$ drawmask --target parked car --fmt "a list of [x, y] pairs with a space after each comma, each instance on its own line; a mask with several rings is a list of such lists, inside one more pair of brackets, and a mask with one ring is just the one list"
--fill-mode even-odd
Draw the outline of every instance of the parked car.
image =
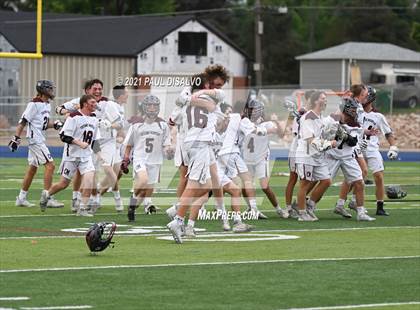
[[373, 70], [370, 80], [370, 84], [374, 84], [380, 87], [388, 87], [392, 88], [394, 106], [398, 107], [403, 106], [413, 108], [420, 106], [420, 69], [416, 69], [388, 68], [386, 67]]

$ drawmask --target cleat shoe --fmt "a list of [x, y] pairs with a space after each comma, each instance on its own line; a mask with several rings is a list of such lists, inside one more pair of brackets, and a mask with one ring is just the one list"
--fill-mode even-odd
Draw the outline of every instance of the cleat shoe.
[[227, 221], [223, 221], [223, 223], [222, 227], [224, 231], [230, 231], [231, 229], [231, 227], [228, 221], [226, 220]]
[[319, 220], [317, 219], [316, 219], [311, 216], [305, 211], [301, 213], [298, 216], [298, 221], [305, 222], [311, 222]]
[[308, 215], [314, 219], [314, 221], [318, 221], [317, 215], [316, 217], [314, 210], [315, 212], [315, 208], [311, 207], [312, 206], [307, 205], [307, 209], [306, 210]]
[[183, 230], [182, 227], [183, 226], [178, 223], [178, 220], [174, 219], [174, 220], [167, 224], [167, 227], [171, 233], [176, 243], [180, 244], [183, 242], [182, 239]]
[[233, 225], [233, 227], [232, 231], [235, 233], [241, 233], [250, 232], [254, 227], [252, 226], [242, 222], [238, 222]]
[[375, 221], [376, 219], [363, 212], [359, 212], [357, 215], [357, 220], [360, 221]]
[[352, 215], [348, 212], [347, 212], [343, 206], [340, 206], [336, 205], [334, 211], [334, 213], [338, 214], [345, 218], [352, 218]]
[[177, 210], [176, 205], [173, 205], [173, 206], [169, 208], [165, 211], [170, 220], [173, 220], [175, 217], [177, 213]]
[[375, 183], [371, 180], [367, 179], [364, 181], [365, 185], [372, 185]]
[[381, 216], [389, 216], [389, 213], [387, 212], [382, 208], [378, 208], [376, 212], [376, 215]]
[[15, 206], [20, 207], [25, 207], [30, 208], [34, 206], [36, 205], [32, 203], [31, 203], [26, 199], [21, 200], [21, 199], [18, 198], [20, 197], [16, 197], [16, 199]]
[[264, 219], [268, 219], [268, 217], [262, 213], [263, 212], [258, 211], [258, 218], [259, 220]]
[[157, 210], [158, 208], [151, 204], [149, 205], [144, 206], [144, 213], [148, 215], [155, 214], [157, 213]]
[[73, 213], [77, 213], [78, 210], [80, 205], [80, 200], [78, 198], [74, 198], [73, 200], [72, 198], [71, 211]]
[[89, 210], [85, 208], [80, 208], [80, 206], [76, 214], [77, 216], [92, 217], [93, 217], [93, 215]]
[[115, 210], [120, 213], [121, 212], [125, 211], [124, 210], [124, 208], [123, 203], [121, 198], [115, 199], [117, 198], [114, 198], [115, 202]]
[[127, 214], [129, 223], [130, 222], [134, 222], [135, 220], [135, 208], [132, 208], [131, 205], [128, 209], [128, 213]]
[[289, 218], [297, 219], [299, 216], [298, 212], [292, 208], [293, 209], [288, 210], [289, 216]]
[[49, 195], [47, 190], [43, 190], [41, 194], [40, 204], [40, 208], [42, 212], [46, 212], [44, 211], [46, 210], [49, 198]]
[[189, 225], [188, 224], [185, 228], [185, 230], [183, 236], [185, 236], [185, 238], [195, 238], [196, 236], [195, 231], [193, 227]]
[[348, 205], [348, 208], [356, 212], [357, 212], [357, 210], [356, 201], [352, 200], [351, 200]]
[[58, 201], [51, 197], [48, 201], [47, 204], [47, 208], [60, 208], [64, 207], [64, 204]]
[[289, 218], [289, 212], [285, 209], [278, 208], [280, 209], [276, 209], [276, 213], [281, 217], [285, 219]]

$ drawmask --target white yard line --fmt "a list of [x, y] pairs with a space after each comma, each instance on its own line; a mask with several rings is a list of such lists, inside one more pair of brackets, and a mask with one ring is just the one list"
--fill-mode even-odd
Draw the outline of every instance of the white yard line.
[[[334, 231], [332, 232], [341, 231], [350, 231], [369, 230], [392, 229], [419, 229], [420, 226], [387, 226], [385, 227], [359, 227], [337, 228], [330, 228], [308, 229], [284, 229], [262, 230], [253, 230], [253, 232], [263, 233], [280, 232], [291, 232], [296, 233], [300, 232], [323, 231]], [[30, 239], [34, 240], [39, 239], [54, 239], [77, 238], [85, 238], [85, 233], [80, 233], [80, 235], [62, 235], [40, 236], [24, 236], [0, 237], [0, 240], [11, 240]], [[116, 236], [121, 237], [143, 237], [164, 236], [169, 235], [166, 233], [159, 233], [137, 234], [118, 234], [117, 232]], [[237, 235], [232, 232], [208, 232], [208, 234], [216, 234]]]
[[0, 297], [0, 301], [15, 301], [28, 300], [31, 298], [27, 297]]
[[31, 269], [20, 269], [0, 270], [0, 273], [10, 273], [33, 272], [67, 271], [86, 270], [115, 269], [119, 269], [128, 268], [132, 269], [141, 268], [151, 268], [174, 267], [208, 266], [227, 265], [263, 264], [272, 263], [289, 263], [312, 262], [320, 262], [343, 261], [353, 261], [376, 260], [384, 260], [407, 259], [416, 259], [420, 258], [420, 254], [415, 256], [397, 256], [375, 257], [353, 257], [331, 258], [294, 259], [264, 260], [239, 261], [229, 262], [209, 262], [169, 264], [132, 265], [120, 265], [98, 266], [72, 267], [45, 268]]
[[350, 305], [332, 306], [320, 307], [300, 308], [296, 308], [278, 309], [281, 310], [324, 310], [345, 309], [363, 308], [378, 307], [390, 307], [394, 306], [413, 305], [420, 305], [420, 302], [416, 301], [411, 301], [413, 302], [404, 302], [386, 303], [368, 304]]

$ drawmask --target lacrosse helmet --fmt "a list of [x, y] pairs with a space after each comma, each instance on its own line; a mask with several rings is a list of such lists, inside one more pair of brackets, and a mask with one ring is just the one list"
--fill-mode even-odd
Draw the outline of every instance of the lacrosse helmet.
[[351, 117], [353, 120], [357, 120], [357, 111], [359, 106], [355, 99], [351, 97], [343, 97], [339, 105], [339, 108], [342, 113], [347, 115]]
[[86, 234], [86, 242], [91, 252], [99, 252], [105, 250], [112, 242], [111, 241], [117, 226], [114, 222], [100, 222], [92, 225]]
[[55, 87], [53, 82], [49, 80], [38, 80], [36, 84], [36, 89], [38, 93], [46, 96], [53, 100], [55, 96]]
[[154, 95], [148, 94], [150, 95], [145, 96], [142, 102], [142, 106], [143, 112], [146, 116], [152, 119], [156, 119], [159, 114], [160, 110], [160, 102], [159, 98]]
[[386, 193], [388, 198], [391, 199], [400, 199], [404, 198], [407, 194], [407, 192], [403, 191], [400, 186], [396, 185], [391, 185], [386, 188]]
[[262, 102], [256, 99], [251, 99], [251, 100], [247, 102], [244, 108], [244, 116], [248, 118], [253, 122], [258, 122], [262, 120], [264, 116], [264, 106]]
[[368, 85], [367, 88], [368, 93], [367, 94], [366, 100], [364, 104], [366, 105], [371, 103], [375, 101], [376, 99], [376, 95], [377, 93], [375, 88], [371, 86]]

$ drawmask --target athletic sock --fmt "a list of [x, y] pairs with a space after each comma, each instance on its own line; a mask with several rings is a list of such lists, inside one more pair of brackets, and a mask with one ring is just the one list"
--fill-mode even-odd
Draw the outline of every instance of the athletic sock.
[[114, 199], [118, 200], [119, 199], [121, 198], [119, 189], [118, 191], [113, 191]]
[[187, 225], [192, 227], [193, 228], [194, 228], [195, 222], [194, 220], [190, 219], [189, 218], [188, 223]]
[[147, 206], [151, 204], [152, 202], [152, 201], [151, 197], [145, 197], [143, 201], [143, 206]]
[[287, 206], [286, 204], [286, 207], [288, 211], [292, 210], [292, 205], [288, 204]]
[[307, 202], [310, 207], [315, 208], [316, 204], [313, 200], [309, 199], [308, 200]]
[[377, 209], [383, 209], [384, 205], [384, 201], [382, 200], [377, 200], [376, 205], [377, 203]]
[[338, 199], [337, 204], [337, 206], [342, 207], [344, 207], [345, 201], [344, 199]]
[[235, 212], [235, 214], [233, 216], [233, 220], [235, 224], [238, 224], [242, 222], [242, 218], [241, 218], [240, 214], [239, 214]]
[[27, 191], [25, 191], [21, 189], [19, 195], [19, 200], [26, 200], [27, 195]]
[[179, 225], [184, 225], [184, 217], [182, 217], [178, 215], [176, 215], [174, 219], [178, 222]]

